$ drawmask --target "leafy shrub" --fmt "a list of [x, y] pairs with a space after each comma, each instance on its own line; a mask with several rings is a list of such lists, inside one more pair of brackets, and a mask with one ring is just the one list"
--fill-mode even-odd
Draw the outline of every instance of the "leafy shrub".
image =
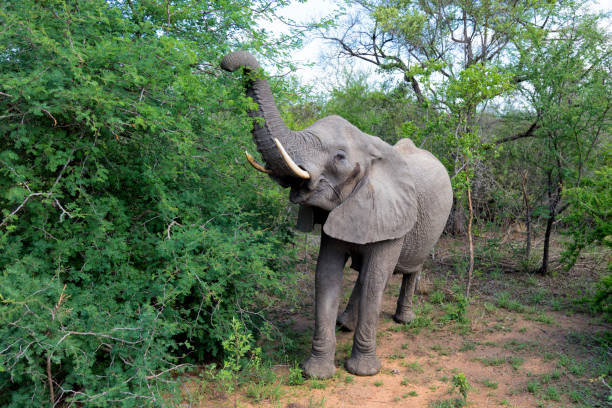
[[297, 364], [292, 367], [291, 367], [289, 371], [288, 384], [291, 385], [300, 385], [304, 384], [305, 380], [303, 376], [303, 373], [301, 368], [300, 368]]
[[[563, 220], [569, 225], [566, 233], [572, 239], [563, 255], [565, 261], [568, 268], [574, 265], [582, 249], [589, 245], [596, 243], [612, 249], [612, 192], [610, 188], [612, 181], [612, 167], [604, 166], [591, 177], [586, 179], [582, 187], [573, 188], [566, 191], [566, 197], [571, 205], [567, 214]], [[612, 322], [612, 261], [608, 265], [609, 273], [598, 282], [595, 293], [588, 301], [597, 310], [604, 313], [608, 320]]]
[[0, 263], [0, 406], [19, 407], [56, 405], [109, 406], [165, 405], [162, 398], [175, 373], [206, 356], [222, 357], [222, 345], [233, 317], [240, 313], [246, 328], [257, 335], [266, 335], [262, 311], [284, 293], [293, 257], [287, 243], [292, 241], [279, 191], [236, 160], [251, 123], [241, 112], [248, 102], [230, 78], [204, 69], [227, 51], [228, 43], [253, 22], [249, 9], [232, 3], [217, 14], [218, 20], [201, 23], [204, 4], [172, 5], [175, 20], [168, 25], [164, 6], [149, 2], [24, 0], [2, 4], [0, 18], [5, 28], [0, 34], [1, 88], [0, 101]]
[[464, 374], [461, 372], [453, 376], [452, 381], [453, 385], [453, 389], [457, 389], [463, 398], [463, 401], [466, 402], [467, 398], [468, 391], [472, 388]]

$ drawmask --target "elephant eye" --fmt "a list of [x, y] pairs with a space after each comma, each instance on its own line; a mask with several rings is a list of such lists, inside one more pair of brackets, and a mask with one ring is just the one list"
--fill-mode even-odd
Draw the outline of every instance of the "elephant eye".
[[339, 151], [335, 154], [334, 159], [336, 161], [342, 161], [346, 160], [346, 156], [344, 152], [340, 151]]

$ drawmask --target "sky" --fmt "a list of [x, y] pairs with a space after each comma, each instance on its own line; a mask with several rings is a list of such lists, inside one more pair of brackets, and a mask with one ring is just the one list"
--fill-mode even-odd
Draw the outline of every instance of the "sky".
[[[301, 67], [294, 73], [304, 85], [311, 86], [317, 91], [326, 91], [334, 84], [342, 81], [342, 69], [365, 71], [375, 81], [384, 79], [377, 74], [372, 64], [362, 61], [351, 60], [350, 65], [346, 59], [341, 61], [342, 66], [329, 66], [332, 62], [328, 60], [321, 61], [322, 53], [330, 50], [331, 44], [312, 34], [304, 40], [304, 46], [294, 54], [293, 61]], [[339, 4], [343, 4], [343, 1], [333, 0], [308, 0], [304, 3], [294, 2], [280, 10], [277, 14], [284, 18], [288, 18], [299, 24], [303, 24], [318, 20], [333, 13]], [[277, 34], [289, 32], [289, 27], [280, 21], [273, 21], [269, 22], [262, 22], [261, 26], [273, 33]], [[591, 2], [590, 7], [592, 11], [612, 11], [612, 0], [600, 0]], [[303, 67], [308, 63], [314, 63], [313, 67]], [[609, 19], [607, 28], [610, 28]]]
[[[324, 91], [333, 84], [342, 81], [342, 69], [353, 69], [368, 72], [373, 78], [377, 77], [374, 67], [369, 63], [362, 61], [352, 61], [349, 67], [346, 60], [342, 61], [343, 66], [336, 66], [334, 61], [322, 58], [323, 54], [331, 50], [331, 44], [319, 38], [318, 39], [314, 33], [304, 38], [304, 46], [294, 54], [293, 60], [299, 67], [295, 74], [303, 85], [311, 86], [318, 91]], [[345, 2], [335, 0], [308, 0], [304, 3], [294, 2], [280, 10], [277, 14], [284, 18], [288, 18], [299, 24], [306, 24], [314, 21], [318, 21], [327, 16], [332, 15], [339, 5]], [[278, 20], [269, 22], [262, 22], [261, 26], [275, 34], [289, 33], [289, 27]], [[311, 67], [302, 65], [314, 63]], [[330, 63], [335, 65], [329, 67]]]

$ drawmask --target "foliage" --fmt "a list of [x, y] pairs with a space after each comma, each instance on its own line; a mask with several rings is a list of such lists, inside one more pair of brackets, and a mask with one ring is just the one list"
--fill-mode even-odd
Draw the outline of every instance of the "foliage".
[[[612, 184], [612, 167], [606, 166], [594, 172], [593, 176], [586, 179], [581, 186], [566, 190], [565, 196], [570, 204], [570, 211], [562, 219], [567, 225], [566, 232], [572, 239], [563, 255], [568, 267], [572, 266], [576, 261], [582, 249], [591, 244], [596, 243], [607, 248], [612, 248], [612, 192], [610, 188]], [[596, 310], [603, 312], [608, 320], [612, 320], [612, 261], [608, 261], [608, 274], [597, 285], [596, 290], [590, 301]]]
[[522, 57], [531, 61], [522, 67], [521, 74], [528, 79], [529, 85], [521, 87], [521, 92], [530, 102], [537, 116], [537, 129], [533, 130], [534, 147], [540, 153], [526, 159], [535, 167], [534, 172], [541, 180], [546, 192], [546, 214], [547, 224], [541, 273], [547, 273], [548, 252], [551, 230], [556, 217], [566, 209], [571, 202], [562, 203], [564, 189], [580, 186], [584, 177], [590, 174], [605, 158], [602, 144], [609, 135], [609, 116], [612, 105], [609, 96], [612, 89], [610, 78], [610, 35], [597, 27], [598, 16], [585, 13], [576, 5], [558, 13], [558, 21], [564, 25], [556, 31], [555, 38], [547, 38], [538, 33], [529, 33], [518, 45], [522, 50]]
[[303, 376], [303, 373], [301, 368], [300, 368], [297, 364], [292, 367], [289, 370], [288, 384], [291, 385], [300, 385], [304, 384], [305, 380]]
[[[426, 121], [408, 119], [400, 126], [401, 136], [410, 138], [439, 157], [450, 172], [456, 199], [449, 229], [461, 233], [466, 223], [470, 243], [472, 219], [506, 225], [524, 217], [529, 229], [526, 248], [530, 248], [531, 217], [543, 217], [547, 223], [540, 272], [548, 271], [548, 252], [551, 230], [556, 218], [568, 205], [559, 201], [564, 188], [575, 186], [600, 163], [601, 140], [609, 136], [610, 78], [610, 37], [602, 27], [603, 15], [590, 14], [584, 4], [571, 0], [509, 3], [505, 1], [462, 2], [354, 0], [350, 2], [353, 7], [333, 30], [327, 30], [323, 35], [336, 44], [338, 56], [368, 61], [412, 91], [407, 95]], [[473, 267], [473, 250], [471, 244], [468, 277]], [[469, 218], [464, 216], [463, 207], [469, 209]], [[522, 177], [530, 184], [519, 183]]]
[[238, 373], [244, 370], [254, 369], [255, 370], [259, 369], [261, 365], [261, 349], [257, 347], [253, 347], [253, 338], [250, 332], [245, 333], [243, 325], [236, 317], [232, 317], [230, 332], [229, 336], [222, 342], [225, 356], [223, 367], [216, 375], [216, 379], [220, 381], [229, 393], [236, 389], [238, 382]]
[[606, 166], [594, 171], [593, 175], [585, 179], [580, 187], [575, 187], [565, 191], [565, 197], [570, 204], [570, 211], [562, 218], [567, 227], [565, 231], [572, 239], [564, 255], [569, 267], [574, 264], [581, 250], [588, 245], [595, 243], [608, 247], [612, 247], [612, 191], [610, 187], [612, 183], [612, 167]]
[[467, 314], [467, 307], [470, 301], [463, 294], [457, 293], [454, 296], [455, 303], [450, 303], [446, 308], [446, 314], [440, 319], [443, 321], [457, 321], [458, 323], [465, 324], [469, 322]]
[[468, 392], [471, 388], [470, 384], [468, 383], [467, 379], [464, 374], [460, 372], [460, 373], [457, 374], [453, 376], [452, 380], [453, 388], [458, 390], [461, 395], [465, 403], [467, 400], [467, 396]]
[[312, 124], [317, 120], [330, 115], [339, 115], [365, 132], [379, 137], [392, 145], [404, 136], [402, 126], [413, 121], [423, 122], [420, 110], [411, 100], [407, 94], [405, 87], [393, 87], [387, 84], [374, 85], [370, 83], [367, 76], [361, 73], [353, 74], [345, 72], [342, 84], [332, 89], [327, 96], [308, 96], [309, 92], [302, 92], [300, 101], [277, 100], [277, 104], [283, 113], [283, 118], [291, 129], [302, 129]]
[[95, 406], [128, 406], [161, 405], [175, 373], [206, 356], [222, 357], [222, 343], [234, 317], [239, 314], [246, 329], [261, 337], [268, 331], [263, 310], [270, 308], [278, 297], [286, 297], [293, 256], [285, 206], [278, 190], [238, 160], [251, 124], [243, 113], [248, 103], [235, 81], [210, 68], [243, 37], [253, 40], [243, 46], [277, 55], [280, 49], [268, 47], [264, 34], [254, 29], [254, 13], [264, 2], [179, 2], [27, 0], [1, 3], [0, 20], [4, 28], [0, 34], [0, 113], [0, 312], [0, 405], [12, 407], [43, 406], [49, 403]]

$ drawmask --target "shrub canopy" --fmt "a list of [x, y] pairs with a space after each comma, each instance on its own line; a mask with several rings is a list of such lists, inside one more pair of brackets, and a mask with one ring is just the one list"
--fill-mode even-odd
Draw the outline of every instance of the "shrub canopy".
[[80, 401], [87, 406], [128, 406], [161, 405], [160, 392], [182, 364], [218, 354], [229, 321], [238, 314], [250, 329], [265, 329], [260, 312], [282, 292], [293, 257], [286, 243], [292, 239], [286, 223], [286, 208], [272, 182], [246, 168], [240, 156], [243, 145], [249, 145], [250, 120], [246, 117], [240, 82], [216, 69], [220, 57], [240, 40], [250, 39], [244, 46], [266, 51], [265, 36], [251, 29], [258, 1], [177, 2], [171, 4], [145, 1], [41, 1], [4, 2], [0, 10], [0, 92], [0, 406], [39, 407], [54, 402]]

